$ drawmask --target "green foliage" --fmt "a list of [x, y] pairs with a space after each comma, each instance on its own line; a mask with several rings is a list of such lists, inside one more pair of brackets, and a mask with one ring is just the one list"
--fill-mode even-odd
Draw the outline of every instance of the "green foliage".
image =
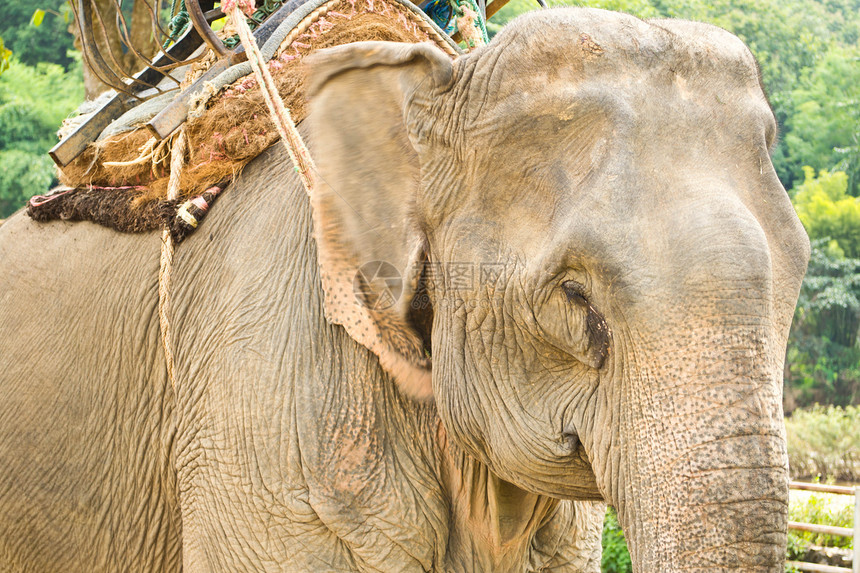
[[35, 10], [31, 19], [31, 25], [37, 27], [41, 26], [45, 16], [46, 12], [47, 11], [40, 9]]
[[[806, 554], [809, 548], [809, 543], [795, 535], [794, 536], [792, 531], [789, 531], [787, 538], [786, 560], [791, 561], [802, 561]], [[786, 564], [785, 569], [785, 573], [801, 573], [799, 570]]]
[[3, 40], [0, 36], [0, 75], [9, 67], [9, 63], [12, 53], [10, 50], [6, 49]]
[[[798, 522], [849, 528], [853, 527], [853, 504], [844, 504], [832, 503], [829, 495], [815, 493], [810, 495], [801, 501], [791, 503], [789, 507], [789, 520]], [[788, 560], [802, 559], [807, 550], [813, 545], [830, 547], [853, 548], [852, 539], [848, 537], [828, 535], [817, 533], [790, 530], [788, 537]]]
[[53, 163], [48, 155], [31, 153], [14, 149], [6, 151], [0, 151], [0, 215], [6, 217], [15, 211], [30, 196], [36, 192], [43, 192], [47, 190], [54, 180], [54, 172]]
[[785, 390], [788, 402], [792, 408], [796, 406], [806, 406], [817, 403], [827, 403], [840, 405], [857, 404], [860, 398], [860, 351], [853, 347], [848, 347], [833, 342], [825, 337], [793, 332], [788, 344], [787, 361], [789, 366], [785, 373]]
[[848, 347], [854, 347], [857, 340], [857, 327], [860, 322], [860, 260], [841, 257], [841, 249], [828, 238], [813, 240], [809, 266], [799, 297], [795, 319], [795, 327], [799, 332], [828, 338], [833, 342]]
[[617, 519], [617, 515], [614, 509], [609, 507], [606, 513], [602, 535], [602, 544], [603, 550], [601, 562], [601, 567], [602, 573], [632, 573], [632, 566], [625, 538]]
[[824, 238], [813, 241], [809, 267], [801, 289], [787, 350], [787, 367], [785, 373], [786, 393], [790, 407], [810, 405], [817, 402], [844, 405], [854, 404], [860, 401], [860, 349], [857, 345], [857, 333], [860, 326], [860, 259], [844, 258], [842, 249], [836, 241]]
[[[74, 49], [73, 37], [68, 30], [72, 18], [71, 9], [65, 0], [20, 0], [3, 0], [3, 17], [0, 21], [0, 37], [4, 38], [8, 47], [15, 53], [19, 61], [33, 67], [41, 62], [55, 63], [70, 71], [75, 65], [75, 58], [68, 53]], [[37, 28], [34, 10], [42, 11], [44, 19]]]
[[823, 169], [816, 177], [812, 168], [805, 165], [803, 169], [805, 176], [804, 182], [794, 190], [794, 205], [800, 219], [811, 239], [829, 238], [835, 242], [842, 254], [849, 257], [860, 257], [860, 199], [848, 195], [848, 177], [846, 173], [839, 171], [831, 173]]
[[22, 206], [30, 196], [47, 191], [56, 177], [52, 162], [46, 153], [56, 141], [55, 131], [70, 112], [74, 110], [83, 98], [83, 89], [79, 63], [68, 72], [58, 65], [45, 63], [30, 67], [13, 58], [11, 66], [0, 78], [0, 218], [6, 217]]
[[538, 6], [536, 0], [510, 0], [506, 5], [487, 22], [487, 28], [488, 34], [491, 38], [500, 31], [502, 27], [516, 17], [520, 15], [531, 11]]
[[[38, 117], [42, 136], [48, 139], [54, 140], [54, 133], [68, 114], [76, 108], [83, 99], [83, 86], [80, 77], [80, 55], [74, 54], [78, 59], [76, 64], [69, 73], [56, 64], [42, 63], [33, 66], [23, 65], [17, 59], [13, 60], [13, 64], [0, 80], [0, 105], [19, 104], [32, 108], [32, 112]], [[9, 141], [4, 137], [0, 137], [0, 146]]]
[[[834, 479], [860, 481], [860, 407], [855, 406], [841, 407], [817, 405], [810, 409], [796, 409], [786, 421], [789, 462], [792, 476], [797, 478], [821, 476]], [[826, 523], [821, 520], [814, 523]]]
[[801, 176], [799, 166], [813, 165], [820, 169], [840, 170], [848, 174], [846, 193], [853, 196], [860, 196], [860, 46], [844, 47], [836, 45], [831, 47], [816, 65], [802, 85], [792, 93], [795, 113], [786, 121], [790, 130], [785, 136], [785, 142], [796, 177]]

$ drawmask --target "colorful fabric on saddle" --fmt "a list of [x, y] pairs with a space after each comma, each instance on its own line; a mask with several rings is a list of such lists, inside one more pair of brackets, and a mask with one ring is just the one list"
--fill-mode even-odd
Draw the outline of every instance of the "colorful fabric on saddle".
[[[224, 189], [243, 167], [279, 139], [253, 75], [246, 75], [197, 101], [184, 124], [189, 152], [180, 180], [181, 195], [177, 201], [167, 201], [167, 186], [170, 173], [169, 158], [171, 137], [159, 142], [143, 127], [103, 137], [60, 171], [61, 188], [45, 196], [33, 197], [26, 211], [36, 220], [87, 220], [125, 232], [151, 231], [168, 226], [178, 242], [197, 227], [186, 220], [186, 214], [200, 222], [218, 193], [211, 194], [211, 188]], [[459, 55], [457, 48], [424, 13], [406, 0], [316, 0], [317, 7], [289, 31], [268, 65], [283, 101], [297, 123], [305, 118], [306, 111], [301, 60], [315, 50], [359, 41], [378, 40], [413, 43], [431, 41], [452, 57]], [[196, 214], [192, 213], [198, 196], [207, 207]], [[177, 208], [190, 202], [185, 214]]]

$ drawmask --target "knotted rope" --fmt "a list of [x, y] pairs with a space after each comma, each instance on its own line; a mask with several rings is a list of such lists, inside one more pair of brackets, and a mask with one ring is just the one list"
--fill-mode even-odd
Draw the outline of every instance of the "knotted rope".
[[168, 23], [168, 30], [169, 34], [163, 43], [162, 47], [167, 48], [171, 43], [179, 38], [186, 30], [190, 23], [190, 17], [185, 4], [184, 0], [173, 0], [171, 11], [172, 17]]
[[478, 47], [485, 45], [490, 42], [482, 13], [475, 0], [432, 0], [426, 4], [422, 4], [424, 12], [443, 30], [451, 36], [457, 30], [470, 51]]
[[[174, 242], [169, 228], [166, 224], [162, 234], [162, 242], [160, 262], [158, 289], [159, 300], [158, 309], [162, 344], [165, 356], [168, 378], [175, 392], [176, 389], [175, 360], [172, 350], [172, 344], [169, 318], [170, 306], [170, 294], [171, 276], [174, 252]], [[170, 175], [168, 184], [167, 199], [173, 201], [179, 198], [181, 173], [185, 163], [186, 143], [185, 129], [181, 129], [174, 141], [171, 150]]]
[[487, 30], [479, 8], [474, 0], [450, 0], [453, 10], [456, 15], [456, 19], [457, 29], [460, 33], [462, 39], [466, 44], [470, 51], [476, 48], [486, 45], [489, 41]]

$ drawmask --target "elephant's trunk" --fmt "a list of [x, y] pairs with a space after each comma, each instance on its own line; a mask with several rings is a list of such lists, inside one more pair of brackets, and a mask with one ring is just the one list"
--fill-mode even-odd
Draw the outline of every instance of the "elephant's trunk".
[[[707, 253], [707, 262], [674, 272], [675, 280], [657, 296], [639, 300], [638, 309], [624, 317], [641, 326], [620, 340], [617, 368], [628, 367], [619, 390], [622, 403], [637, 406], [617, 424], [624, 439], [621, 455], [632, 474], [618, 481], [625, 492], [610, 492], [610, 498], [624, 501], [618, 507], [627, 534], [637, 572], [702, 571], [782, 571], [786, 540], [788, 489], [787, 456], [781, 399], [784, 335], [774, 328], [773, 286], [767, 249], [758, 227], [751, 224], [723, 230], [729, 243], [716, 247], [703, 241], [691, 246], [699, 253]], [[681, 248], [671, 255], [684, 261]]]
[[[635, 437], [625, 453], [634, 474], [620, 481], [627, 491], [615, 497], [626, 500], [619, 510], [628, 535], [636, 571], [646, 572], [686, 570], [709, 571], [781, 571], [786, 541], [788, 487], [787, 456], [775, 373], [750, 357], [715, 361], [708, 355], [733, 352], [714, 343], [700, 352], [690, 368], [699, 371], [697, 376], [683, 376], [681, 366], [663, 374], [663, 384], [642, 380], [628, 380], [629, 399], [644, 405], [641, 415], [622, 422]], [[676, 360], [690, 361], [690, 355]]]
[[[662, 479], [649, 476], [635, 487], [643, 498], [654, 498], [646, 504], [632, 500], [633, 507], [626, 507], [623, 519], [633, 531], [629, 539], [635, 572], [703, 571], [782, 571], [786, 543], [785, 530], [787, 519], [787, 479], [785, 469], [768, 467], [769, 462], [751, 462], [759, 465], [749, 468], [739, 468], [736, 463], [695, 470], [668, 471]], [[722, 440], [726, 446], [766, 453], [774, 444], [764, 438], [739, 438]], [[638, 522], [636, 527], [630, 527], [631, 520]]]

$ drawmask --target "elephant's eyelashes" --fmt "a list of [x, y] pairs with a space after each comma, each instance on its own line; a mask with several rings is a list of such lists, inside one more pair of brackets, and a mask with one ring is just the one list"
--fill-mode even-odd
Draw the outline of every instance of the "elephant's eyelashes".
[[562, 288], [569, 302], [580, 307], [585, 310], [585, 344], [592, 366], [600, 368], [608, 355], [611, 332], [603, 316], [588, 300], [585, 295], [585, 286], [573, 280], [569, 280], [562, 283]]
[[588, 302], [585, 296], [585, 286], [575, 281], [570, 280], [562, 283], [562, 287], [569, 301], [576, 304], [587, 306]]

